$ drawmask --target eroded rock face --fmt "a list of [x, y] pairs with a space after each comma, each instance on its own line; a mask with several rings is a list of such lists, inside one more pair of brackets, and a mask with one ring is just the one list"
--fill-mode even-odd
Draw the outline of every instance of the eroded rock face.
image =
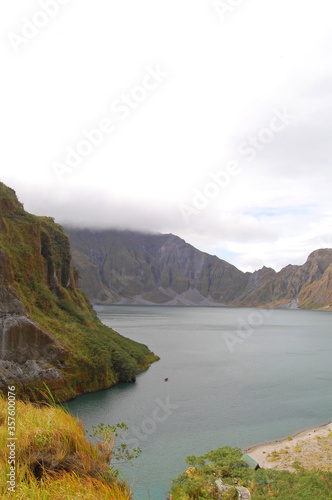
[[74, 263], [80, 272], [80, 286], [92, 302], [99, 303], [187, 305], [213, 305], [285, 307], [294, 307], [316, 309], [327, 308], [332, 310], [332, 249], [321, 249], [314, 251], [304, 265], [289, 265], [278, 272], [266, 267], [252, 273], [244, 273], [217, 257], [201, 252], [172, 234], [145, 234], [132, 231], [103, 230], [97, 231], [66, 228], [72, 246]]
[[5, 384], [7, 380], [24, 383], [31, 380], [44, 380], [42, 381], [59, 380], [63, 378], [55, 368], [48, 368], [47, 364], [43, 363], [42, 361], [30, 360], [23, 364], [18, 363], [10, 361], [6, 361], [0, 360], [0, 378]]
[[42, 360], [46, 362], [52, 363], [56, 362], [63, 357], [64, 351], [61, 347], [56, 345], [54, 339], [48, 334], [42, 330], [28, 318], [24, 316], [7, 315], [1, 318], [0, 333], [1, 342], [0, 343], [0, 360], [12, 361], [23, 364], [30, 360]]
[[7, 315], [25, 315], [25, 311], [23, 303], [20, 301], [18, 296], [15, 290], [7, 284], [11, 281], [11, 276], [9, 263], [9, 259], [7, 254], [4, 250], [0, 248], [0, 318], [1, 318]]
[[18, 315], [20, 316], [25, 315], [25, 309], [23, 303], [19, 299], [14, 289], [9, 286], [4, 286], [0, 284], [0, 317], [4, 317], [7, 315]]
[[4, 250], [0, 248], [0, 377], [3, 382], [10, 381], [47, 380], [62, 378], [57, 368], [60, 368], [65, 357], [65, 350], [46, 332], [41, 329], [26, 315], [24, 306], [14, 289], [6, 283], [11, 279], [10, 273], [9, 258]]
[[66, 228], [71, 243], [74, 264], [80, 273], [80, 286], [92, 302], [118, 303], [136, 303], [138, 299], [144, 303], [172, 305], [176, 296], [176, 303], [184, 303], [188, 305], [197, 305], [196, 299], [192, 301], [186, 297], [196, 292], [196, 297], [201, 296], [200, 302], [207, 301], [211, 303], [232, 304], [237, 297], [244, 292], [249, 280], [249, 275], [237, 269], [232, 265], [214, 256], [209, 255], [196, 249], [174, 234], [145, 234], [132, 231], [119, 231], [115, 230], [95, 231]]

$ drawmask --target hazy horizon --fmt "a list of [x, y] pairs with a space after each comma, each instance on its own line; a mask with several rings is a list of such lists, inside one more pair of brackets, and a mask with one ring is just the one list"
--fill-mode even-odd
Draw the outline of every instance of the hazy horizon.
[[[68, 229], [77, 230], [85, 230], [93, 232], [104, 232], [111, 231], [124, 232], [128, 232], [153, 235], [172, 235], [177, 237], [183, 240], [187, 243], [193, 246], [191, 242], [174, 233], [163, 233], [159, 231], [154, 231], [147, 229], [124, 228], [110, 227], [103, 227], [89, 226], [85, 224], [78, 224], [71, 222], [62, 224], [64, 230]], [[208, 253], [228, 262], [233, 265], [237, 267], [235, 263], [230, 260], [226, 258], [226, 256], [223, 257], [206, 251], [201, 248], [195, 247], [199, 250]], [[290, 262], [286, 265], [290, 264], [297, 265], [302, 265], [306, 262], [307, 258], [312, 252], [310, 252], [306, 257], [304, 261]], [[263, 263], [261, 268], [254, 269], [249, 272], [253, 272], [258, 270], [264, 267], [271, 267], [267, 266]], [[281, 267], [280, 269], [273, 268], [277, 273], [283, 268]], [[239, 267], [237, 268], [246, 273], [249, 270], [244, 270]], [[323, 249], [323, 247], [313, 249], [312, 251]], [[59, 225], [61, 223], [55, 220]], [[44, 214], [38, 214], [42, 216], [46, 214]], [[47, 215], [53, 218], [52, 215]], [[24, 204], [21, 199], [20, 202]]]
[[332, 6], [328, 0], [309, 1], [263, 0], [238, 1], [192, 0], [161, 2], [155, 0], [129, 1], [124, 4], [98, 0], [92, 4], [86, 0], [18, 0], [0, 6], [2, 37], [0, 47], [4, 77], [1, 82], [1, 180], [15, 191], [28, 212], [54, 217], [58, 223], [97, 228], [125, 229], [175, 234], [200, 250], [216, 255], [244, 271], [253, 271], [264, 266], [279, 270], [287, 264], [301, 264], [317, 248], [332, 248], [331, 156], [330, 124], [332, 116], [331, 14]]

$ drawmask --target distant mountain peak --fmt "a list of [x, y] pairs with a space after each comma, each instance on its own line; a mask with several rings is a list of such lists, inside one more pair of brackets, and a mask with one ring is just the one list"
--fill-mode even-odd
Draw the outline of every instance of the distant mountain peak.
[[294, 306], [310, 308], [326, 308], [332, 304], [332, 281], [328, 284], [326, 292], [319, 294], [320, 287], [327, 285], [324, 274], [332, 263], [332, 249], [321, 249], [311, 253], [304, 266], [289, 265], [278, 272], [265, 266], [253, 273], [244, 273], [224, 260], [201, 251], [174, 234], [146, 233], [131, 231], [107, 230], [95, 232], [91, 231], [74, 230], [67, 228], [73, 252], [73, 260], [80, 273], [80, 286], [94, 303], [158, 304], [171, 305], [217, 305], [283, 307]]

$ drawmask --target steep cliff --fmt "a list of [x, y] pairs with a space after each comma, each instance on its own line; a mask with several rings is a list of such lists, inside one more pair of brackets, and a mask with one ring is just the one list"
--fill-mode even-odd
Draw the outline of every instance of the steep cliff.
[[300, 308], [311, 309], [332, 309], [332, 249], [322, 249], [312, 252], [303, 266], [293, 266], [289, 265], [273, 275], [266, 281], [257, 288], [240, 300], [240, 305], [263, 305], [272, 307], [290, 305], [295, 305]]
[[273, 269], [264, 267], [253, 273], [244, 273], [225, 261], [198, 250], [173, 234], [144, 234], [131, 231], [121, 231], [109, 230], [101, 231], [81, 230], [65, 227], [70, 238], [75, 266], [79, 269], [81, 287], [93, 302], [100, 303], [189, 305], [221, 305], [267, 307], [294, 307], [318, 309], [332, 309], [332, 249], [318, 250], [312, 253], [305, 264], [301, 266], [289, 265], [277, 273]]
[[76, 230], [65, 228], [70, 238], [75, 265], [79, 270], [81, 287], [92, 301], [108, 303], [118, 302], [127, 303], [154, 303], [176, 305], [200, 305], [229, 304], [246, 289], [249, 281], [249, 274], [240, 271], [226, 262], [196, 249], [178, 237], [171, 234], [145, 234], [128, 231], [98, 231]]
[[120, 381], [134, 381], [139, 368], [144, 369], [154, 357], [147, 347], [125, 338], [100, 323], [87, 299], [77, 286], [77, 275], [72, 264], [69, 240], [59, 225], [55, 224], [53, 218], [37, 217], [27, 213], [19, 202], [13, 190], [0, 183], [0, 388], [5, 389], [8, 384], [15, 383], [18, 393], [23, 393], [38, 399], [45, 388], [44, 382], [50, 387], [56, 399], [62, 401], [73, 397], [77, 394], [106, 388]]

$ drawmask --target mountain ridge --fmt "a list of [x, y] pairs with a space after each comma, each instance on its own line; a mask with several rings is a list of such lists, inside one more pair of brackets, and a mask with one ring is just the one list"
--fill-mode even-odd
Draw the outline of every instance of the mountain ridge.
[[176, 235], [159, 233], [155, 234], [130, 231], [77, 229], [65, 227], [70, 240], [74, 263], [80, 274], [79, 284], [93, 303], [148, 305], [185, 305], [263, 307], [294, 307], [314, 309], [332, 309], [332, 249], [320, 249], [311, 253], [304, 265], [288, 265], [278, 272], [270, 268], [265, 267], [252, 273], [242, 271], [224, 260], [197, 249]]

